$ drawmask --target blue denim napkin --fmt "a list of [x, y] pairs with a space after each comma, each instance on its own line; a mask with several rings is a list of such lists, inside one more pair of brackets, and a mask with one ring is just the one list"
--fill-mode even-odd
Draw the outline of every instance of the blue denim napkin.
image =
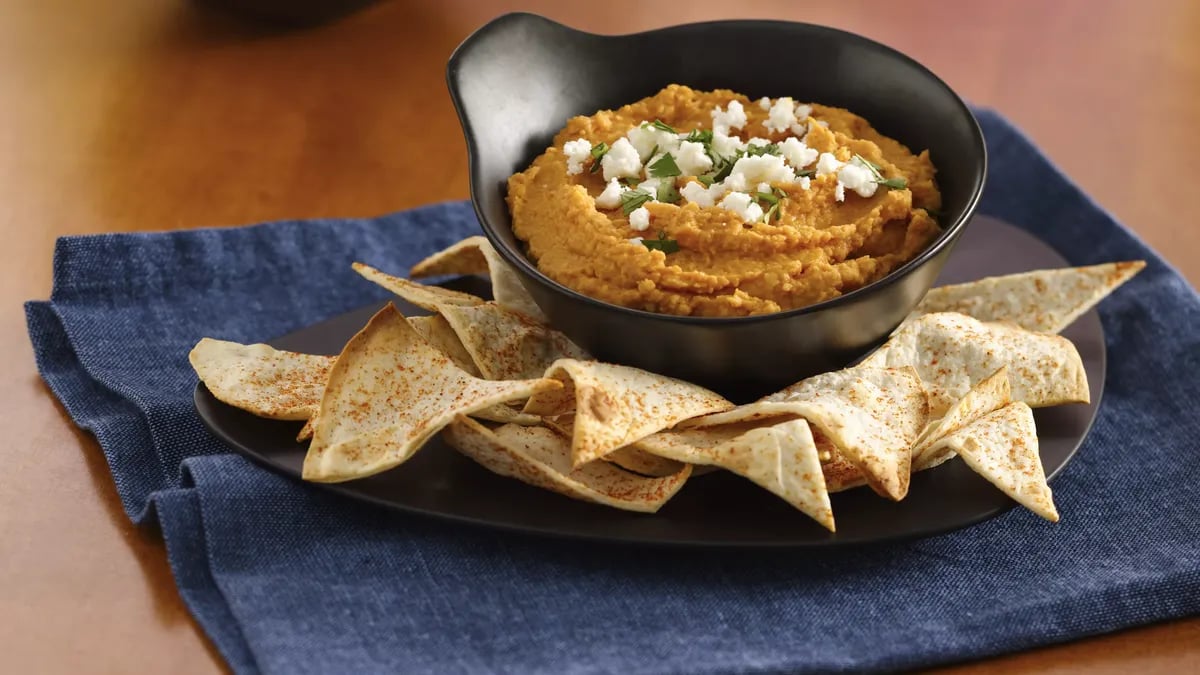
[[1200, 603], [1200, 382], [1200, 300], [1184, 280], [1147, 247], [1089, 200], [1001, 117], [982, 111], [992, 165], [983, 211], [1030, 229], [1077, 265], [1143, 257], [1149, 267], [1101, 307], [1110, 357], [1101, 413], [1084, 447], [1052, 485], [1064, 521], [1052, 526], [1021, 508], [966, 530], [915, 542], [818, 552], [686, 552], [543, 540], [430, 521], [352, 502], [251, 465], [206, 432], [191, 405], [195, 379], [185, 355], [202, 335], [249, 342], [268, 339], [383, 297], [349, 269], [356, 258], [396, 271], [478, 228], [467, 204], [442, 204], [376, 219], [283, 222], [233, 229], [62, 238], [56, 247], [53, 297], [26, 305], [30, 335], [42, 376], [76, 423], [98, 437], [129, 517], [160, 525], [179, 590], [201, 625], [236, 672], [641, 673], [813, 672], [910, 668], [993, 655], [1197, 613]]

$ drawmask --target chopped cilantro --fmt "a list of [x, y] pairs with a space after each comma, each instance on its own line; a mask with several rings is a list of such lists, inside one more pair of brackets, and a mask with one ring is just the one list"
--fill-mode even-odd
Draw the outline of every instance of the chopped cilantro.
[[705, 174], [703, 175], [697, 176], [698, 181], [706, 187], [709, 187], [713, 184], [714, 180], [712, 175]]
[[884, 178], [878, 165], [867, 160], [860, 155], [854, 153], [853, 158], [857, 160], [867, 167], [872, 174], [875, 183], [890, 189], [903, 189], [907, 188], [907, 183], [906, 179], [902, 177], [890, 178]]
[[775, 205], [779, 203], [779, 196], [772, 193], [760, 192], [755, 192], [753, 198], [757, 201], [767, 203], [765, 204]]
[[593, 147], [590, 152], [593, 160], [589, 173], [595, 173], [599, 171], [601, 167], [601, 161], [610, 149], [606, 142], [601, 142]]
[[642, 245], [651, 250], [658, 250], [668, 254], [678, 252], [680, 248], [676, 240], [666, 238], [666, 231], [659, 230], [658, 239], [642, 239]]
[[673, 177], [681, 175], [681, 171], [678, 166], [672, 154], [668, 152], [655, 162], [648, 166], [649, 175], [656, 178]]
[[770, 144], [762, 145], [752, 144], [747, 146], [745, 152], [746, 156], [780, 155], [779, 144]]
[[680, 196], [673, 181], [667, 180], [660, 183], [657, 190], [657, 199], [661, 202], [674, 204], [679, 202]]
[[653, 123], [651, 123], [654, 128], [671, 133], [676, 133], [675, 129], [661, 120], [662, 119], [655, 119]]
[[713, 139], [713, 131], [709, 129], [698, 129], [690, 132], [684, 140], [687, 141], [700, 143], [706, 146], [710, 145]]
[[815, 176], [815, 169], [806, 169], [797, 172], [797, 177], [806, 177], [811, 178]]
[[622, 193], [620, 197], [622, 211], [627, 216], [650, 200], [654, 197], [649, 191], [637, 190], [633, 190]]

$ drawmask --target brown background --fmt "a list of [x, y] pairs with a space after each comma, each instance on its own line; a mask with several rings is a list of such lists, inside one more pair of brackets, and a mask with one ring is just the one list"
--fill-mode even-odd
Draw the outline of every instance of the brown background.
[[[61, 234], [186, 228], [294, 217], [370, 215], [467, 195], [464, 150], [443, 82], [443, 66], [453, 47], [474, 28], [505, 10], [526, 8], [596, 32], [628, 32], [680, 22], [740, 16], [788, 18], [835, 25], [868, 35], [914, 55], [972, 101], [1001, 109], [1104, 206], [1165, 254], [1194, 283], [1200, 281], [1200, 240], [1193, 208], [1179, 208], [1199, 189], [1190, 174], [1200, 148], [1200, 3], [1187, 0], [1148, 2], [787, 2], [503, 2], [391, 0], [333, 25], [290, 33], [256, 28], [183, 0], [12, 0], [0, 4], [0, 285], [5, 309], [0, 315], [0, 416], [5, 434], [0, 456], [0, 659], [12, 672], [213, 672], [223, 667], [186, 612], [175, 590], [159, 539], [132, 527], [123, 514], [96, 442], [73, 428], [36, 376], [19, 302], [49, 294], [52, 241]], [[959, 672], [1177, 672], [1200, 669], [1200, 619], [1191, 619], [962, 667]]]

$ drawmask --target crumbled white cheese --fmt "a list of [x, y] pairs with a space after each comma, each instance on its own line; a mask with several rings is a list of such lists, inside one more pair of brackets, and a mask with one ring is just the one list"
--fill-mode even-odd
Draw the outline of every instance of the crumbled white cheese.
[[798, 183], [803, 190], [809, 190], [811, 185], [811, 180], [808, 176], [804, 176], [799, 179]]
[[658, 190], [662, 180], [658, 178], [650, 178], [640, 182], [637, 187], [638, 190], [651, 194], [650, 201], [657, 201]]
[[644, 231], [649, 228], [650, 220], [650, 213], [646, 207], [642, 206], [634, 210], [629, 214], [628, 219], [631, 228], [637, 231]]
[[612, 178], [608, 182], [605, 188], [595, 199], [595, 203], [598, 208], [609, 209], [617, 208], [620, 204], [620, 197], [623, 191], [623, 187], [616, 178]]
[[708, 171], [713, 165], [712, 159], [707, 156], [703, 143], [685, 141], [680, 144], [678, 152], [674, 157], [682, 175], [689, 176], [699, 175]]
[[764, 123], [765, 128], [769, 131], [776, 132], [783, 132], [789, 130], [796, 121], [795, 108], [795, 104], [792, 98], [788, 97], [780, 97], [771, 107], [769, 111], [768, 118]]
[[771, 193], [772, 189], [771, 184], [764, 182], [757, 184], [756, 191], [762, 193]]
[[745, 146], [756, 146], [760, 147], [764, 146], [771, 145], [771, 140], [759, 137], [753, 137], [746, 142]]
[[809, 148], [806, 144], [794, 137], [789, 137], [780, 144], [780, 151], [785, 159], [796, 169], [802, 169], [818, 159], [818, 153], [815, 149]]
[[835, 190], [835, 195], [836, 201], [840, 202], [844, 201], [845, 195], [845, 186], [841, 182], [837, 182]]
[[871, 171], [856, 159], [842, 167], [838, 172], [839, 185], [843, 185], [863, 197], [870, 197], [874, 195], [878, 186]]
[[844, 164], [836, 158], [832, 153], [824, 152], [819, 155], [816, 167], [816, 174], [819, 176], [834, 173], [836, 173]]
[[757, 102], [758, 106], [763, 110], [766, 111], [770, 109], [772, 104], [770, 98], [766, 97], [761, 97]]
[[720, 205], [723, 208], [737, 215], [745, 222], [753, 222], [761, 219], [763, 215], [763, 210], [756, 202], [752, 200], [751, 196], [743, 192], [731, 192], [722, 201]]
[[811, 105], [803, 104], [796, 104], [794, 111], [794, 115], [798, 123], [804, 122], [807, 118], [811, 116], [813, 109]]
[[726, 109], [724, 110], [719, 106], [712, 111], [713, 126], [714, 134], [718, 132], [728, 135], [730, 129], [740, 129], [746, 125], [747, 119], [743, 106], [738, 100], [731, 100], [728, 104]]
[[796, 178], [794, 170], [786, 165], [783, 157], [774, 155], [744, 156], [736, 162], [732, 168], [729, 176], [725, 182], [728, 189], [735, 191], [744, 191], [750, 186], [760, 182], [775, 183], [793, 183]]
[[725, 133], [714, 130], [713, 140], [711, 144], [712, 151], [719, 156], [724, 157], [730, 157], [745, 147], [739, 136], [730, 136]]
[[638, 152], [626, 138], [622, 138], [615, 141], [602, 159], [601, 163], [605, 180], [622, 177], [638, 177], [642, 169], [642, 164]]
[[679, 139], [677, 135], [657, 128], [650, 123], [644, 122], [627, 132], [626, 137], [638, 152], [640, 160], [648, 164], [652, 162], [650, 156], [657, 146], [659, 152], [663, 153], [670, 152], [675, 152], [679, 144]]
[[635, 237], [627, 239], [629, 242], [635, 244], [641, 244], [644, 238], [642, 237]]
[[576, 175], [581, 173], [583, 169], [583, 163], [589, 158], [592, 147], [591, 143], [587, 139], [580, 139], [566, 142], [563, 147], [563, 151], [567, 159], [567, 173], [570, 175]]
[[690, 181], [680, 191], [681, 197], [687, 201], [693, 203], [702, 208], [713, 207], [718, 199], [725, 193], [725, 186], [721, 183], [715, 183], [706, 188], [700, 182]]

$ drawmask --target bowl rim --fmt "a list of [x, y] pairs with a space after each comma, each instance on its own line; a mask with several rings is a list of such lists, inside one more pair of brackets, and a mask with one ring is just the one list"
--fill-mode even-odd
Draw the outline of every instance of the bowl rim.
[[[634, 33], [601, 34], [580, 30], [532, 12], [512, 12], [498, 16], [474, 31], [454, 50], [447, 63], [446, 76], [450, 96], [460, 123], [467, 148], [469, 187], [472, 205], [484, 233], [503, 258], [527, 276], [546, 286], [551, 290], [598, 309], [623, 313], [643, 319], [704, 326], [741, 325], [791, 318], [851, 304], [898, 282], [937, 256], [948, 246], [952, 245], [977, 211], [986, 183], [989, 162], [986, 142], [977, 118], [962, 97], [933, 71], [912, 57], [892, 47], [853, 32], [818, 24], [770, 19], [730, 19], [678, 24]], [[789, 26], [815, 30], [860, 43], [906, 63], [925, 75], [949, 94], [970, 125], [978, 150], [977, 173], [972, 191], [965, 206], [954, 223], [944, 228], [938, 238], [917, 256], [881, 278], [842, 295], [806, 306], [777, 312], [744, 316], [718, 317], [665, 314], [610, 303], [579, 292], [549, 277], [519, 251], [512, 250], [496, 233], [496, 228], [483, 213], [478, 195], [479, 152], [473, 126], [465, 111], [456, 80], [462, 55], [475, 43], [509, 22], [535, 20], [586, 38], [601, 39], [622, 39], [648, 37], [681, 29], [714, 26]]]

